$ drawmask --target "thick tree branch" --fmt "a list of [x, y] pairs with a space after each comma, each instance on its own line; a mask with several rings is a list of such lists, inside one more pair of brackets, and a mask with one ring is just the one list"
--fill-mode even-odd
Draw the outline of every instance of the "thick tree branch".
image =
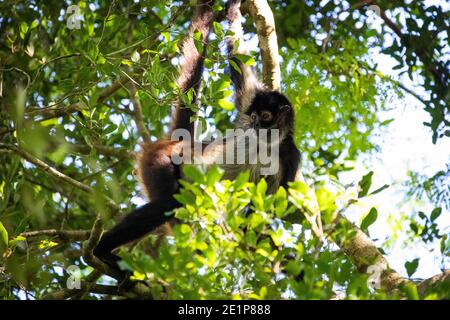
[[80, 289], [63, 289], [59, 291], [52, 292], [43, 298], [45, 300], [64, 300], [72, 297], [79, 294], [81, 292], [88, 292], [96, 294], [111, 295], [116, 296], [120, 295], [117, 290], [117, 286], [108, 285], [94, 284], [86, 283], [82, 283]]
[[[328, 233], [330, 239], [336, 243], [351, 260], [357, 269], [363, 273], [367, 273], [369, 266], [381, 272], [379, 282], [381, 289], [389, 293], [394, 291], [402, 284], [411, 282], [390, 267], [386, 259], [378, 249], [376, 245], [372, 241], [362, 230], [342, 215], [338, 214], [334, 222], [330, 225], [326, 226]], [[353, 234], [350, 236], [342, 236], [343, 232], [346, 235]]]
[[267, 1], [265, 0], [249, 0], [247, 5], [250, 14], [255, 22], [261, 51], [263, 67], [262, 69], [263, 75], [263, 83], [269, 88], [275, 90], [280, 90], [281, 76], [279, 61], [278, 46], [275, 23], [272, 11]]
[[450, 288], [450, 270], [446, 270], [442, 273], [434, 276], [419, 283], [417, 287], [418, 291], [421, 296], [425, 296], [428, 290], [431, 289], [435, 289], [445, 285], [448, 288]]
[[[106, 275], [108, 275], [118, 280], [122, 280], [122, 275], [115, 270], [111, 268], [105, 264], [93, 255], [93, 251], [99, 240], [101, 236], [103, 228], [103, 223], [101, 217], [97, 217], [92, 228], [90, 237], [85, 243], [83, 249], [83, 256], [85, 261], [92, 267], [96, 270]], [[130, 298], [147, 299], [152, 299], [151, 289], [141, 283], [136, 283], [132, 290], [129, 292], [124, 292], [123, 294]]]
[[103, 223], [101, 217], [97, 217], [93, 225], [90, 235], [89, 239], [84, 243], [83, 251], [83, 255], [84, 259], [90, 266], [99, 271], [116, 279], [120, 279], [121, 275], [116, 271], [111, 268], [107, 265], [102, 262], [93, 255], [93, 251], [99, 240], [101, 236], [103, 229]]

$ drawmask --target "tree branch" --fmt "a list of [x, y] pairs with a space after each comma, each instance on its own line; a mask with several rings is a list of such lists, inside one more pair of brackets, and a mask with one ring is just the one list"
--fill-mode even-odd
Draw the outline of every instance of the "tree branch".
[[99, 271], [116, 279], [120, 279], [122, 275], [115, 270], [111, 268], [98, 259], [93, 255], [93, 251], [99, 240], [101, 236], [103, 229], [103, 223], [101, 217], [97, 217], [95, 221], [91, 230], [89, 239], [84, 243], [83, 250], [83, 257], [87, 264]]
[[[401, 284], [410, 281], [401, 276], [398, 272], [390, 268], [385, 258], [371, 240], [364, 232], [342, 215], [338, 214], [335, 220], [331, 225], [323, 226], [328, 233], [330, 239], [335, 242], [352, 261], [360, 272], [367, 272], [368, 266], [374, 266], [379, 268], [383, 271], [379, 280], [382, 288], [388, 292], [392, 292]], [[273, 88], [279, 88], [280, 78], [280, 72], [278, 60], [278, 48], [274, 22], [273, 14], [266, 0], [251, 0], [249, 3], [249, 10], [255, 21], [260, 42], [263, 57], [265, 72], [265, 83]], [[347, 232], [350, 230], [354, 232], [354, 237], [342, 237], [340, 231], [342, 226]], [[299, 171], [296, 179], [304, 180], [302, 175]], [[319, 212], [316, 216], [320, 217]]]
[[91, 153], [92, 149], [95, 149], [98, 153], [106, 156], [110, 156], [122, 159], [133, 159], [134, 153], [129, 151], [124, 148], [119, 148], [98, 144], [94, 144], [91, 146], [84, 144], [74, 143], [76, 144], [69, 144], [70, 149], [75, 152], [86, 155]]
[[143, 139], [144, 142], [149, 142], [150, 140], [150, 135], [143, 118], [142, 112], [142, 108], [139, 100], [136, 96], [136, 87], [134, 83], [131, 83], [129, 86], [130, 101], [131, 99], [133, 106], [133, 116], [137, 129], [139, 133]]
[[[102, 218], [98, 216], [92, 228], [90, 237], [85, 243], [83, 249], [83, 256], [85, 261], [92, 267], [96, 270], [102, 273], [110, 276], [118, 280], [122, 280], [122, 275], [115, 270], [111, 268], [105, 264], [93, 255], [93, 251], [99, 240], [101, 236], [103, 228]], [[147, 299], [152, 299], [151, 289], [141, 283], [136, 283], [133, 288], [130, 292], [124, 292], [123, 294], [130, 298]]]
[[375, 5], [379, 8], [380, 16], [386, 24], [402, 41], [403, 46], [413, 50], [427, 69], [430, 74], [434, 77], [435, 82], [439, 84], [442, 88], [448, 87], [448, 83], [450, 76], [447, 68], [438, 61], [432, 57], [425, 51], [417, 50], [413, 42], [409, 41], [410, 35], [403, 33], [399, 27], [390, 19], [386, 16], [385, 12], [375, 0], [373, 0], [367, 3]]
[[275, 23], [272, 11], [267, 1], [265, 0], [250, 0], [248, 3], [249, 12], [255, 22], [260, 46], [263, 66], [262, 70], [263, 74], [263, 83], [269, 88], [273, 90], [280, 90], [281, 76], [279, 61], [278, 46]]
[[94, 284], [86, 283], [82, 283], [80, 289], [64, 289], [50, 293], [43, 298], [45, 300], [64, 300], [72, 297], [79, 294], [81, 292], [88, 292], [96, 294], [100, 294], [118, 296], [120, 295], [117, 289], [117, 286], [108, 285]]
[[110, 96], [123, 87], [130, 81], [129, 77], [123, 76], [122, 76], [110, 86], [104, 89], [99, 95], [97, 101], [97, 103], [102, 103]]
[[440, 274], [434, 276], [421, 282], [417, 286], [418, 291], [421, 296], [425, 296], [425, 295], [429, 289], [435, 289], [441, 286], [446, 285], [449, 289], [450, 287], [450, 270], [444, 270], [444, 272]]
[[[0, 143], [0, 149], [5, 149], [10, 150], [23, 158], [29, 162], [35, 165], [55, 178], [61, 181], [63, 181], [81, 190], [90, 194], [98, 194], [94, 189], [68, 176], [57, 170], [41, 160], [32, 155], [26, 151], [19, 148], [13, 145], [8, 144]], [[120, 212], [120, 210], [112, 199], [104, 195], [101, 195], [107, 206], [111, 210], [115, 213]]]
[[[376, 269], [382, 271], [379, 278], [381, 290], [390, 293], [397, 289], [402, 283], [412, 283], [390, 267], [386, 259], [378, 249], [376, 245], [372, 241], [361, 229], [351, 222], [341, 214], [337, 214], [335, 221], [330, 225], [326, 226], [328, 229], [329, 238], [339, 246], [342, 250], [351, 260], [359, 272], [367, 273], [369, 267], [373, 266]], [[345, 230], [346, 235], [353, 233], [353, 235], [349, 237], [342, 237], [342, 234], [341, 230]]]
[[44, 121], [53, 118], [62, 117], [66, 115], [81, 111], [86, 107], [81, 103], [78, 102], [68, 106], [64, 107], [60, 107], [40, 108], [26, 111], [27, 117], [31, 118], [39, 116], [40, 117], [37, 121]]
[[90, 234], [90, 230], [63, 230], [50, 229], [46, 230], [39, 230], [21, 233], [20, 235], [28, 239], [30, 239], [42, 236], [56, 237], [64, 241], [84, 241], [89, 238]]

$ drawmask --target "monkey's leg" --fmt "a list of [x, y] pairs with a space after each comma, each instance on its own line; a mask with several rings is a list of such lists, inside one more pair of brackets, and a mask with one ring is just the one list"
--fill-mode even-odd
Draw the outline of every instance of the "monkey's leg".
[[173, 215], [166, 215], [166, 212], [173, 210], [179, 206], [178, 202], [172, 198], [172, 199], [153, 201], [145, 205], [138, 208], [129, 214], [119, 223], [114, 227], [105, 233], [98, 244], [93, 253], [95, 256], [113, 268], [119, 270], [117, 262], [121, 259], [111, 251], [120, 246], [144, 236], [160, 225], [173, 218]]

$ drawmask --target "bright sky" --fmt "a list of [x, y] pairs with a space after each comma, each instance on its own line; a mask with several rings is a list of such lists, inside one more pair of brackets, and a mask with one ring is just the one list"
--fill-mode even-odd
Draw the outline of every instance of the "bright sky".
[[[390, 265], [402, 274], [406, 275], [404, 263], [418, 257], [421, 258], [417, 271], [412, 277], [426, 278], [440, 272], [439, 247], [438, 243], [426, 246], [420, 241], [405, 246], [405, 234], [394, 234], [390, 225], [389, 221], [395, 220], [400, 221], [405, 231], [409, 229], [409, 221], [401, 221], [401, 217], [405, 215], [409, 216], [421, 210], [429, 214], [434, 207], [425, 199], [419, 199], [405, 203], [405, 189], [401, 184], [408, 180], [407, 172], [410, 170], [431, 176], [440, 170], [445, 169], [445, 165], [450, 162], [450, 139], [441, 139], [434, 145], [431, 140], [431, 131], [422, 124], [430, 119], [429, 114], [423, 110], [423, 105], [415, 98], [410, 95], [406, 94], [404, 99], [392, 101], [393, 111], [387, 112], [381, 116], [387, 119], [394, 118], [385, 133], [374, 140], [380, 143], [381, 151], [374, 156], [364, 156], [356, 162], [356, 170], [341, 176], [341, 182], [346, 183], [356, 181], [370, 170], [375, 172], [372, 184], [374, 188], [387, 184], [392, 186], [367, 200], [363, 213], [367, 213], [373, 205], [378, 208], [379, 218], [370, 229], [372, 239], [379, 239], [377, 243], [382, 244], [385, 240], [398, 238], [390, 249], [387, 256]], [[411, 82], [407, 75], [401, 77], [397, 76], [401, 70], [392, 70], [397, 63], [391, 58], [373, 51], [373, 61], [378, 64], [378, 70], [384, 74], [390, 75], [421, 96], [426, 96], [425, 92]], [[450, 212], [443, 208], [443, 212], [437, 221], [442, 233], [450, 234]], [[361, 207], [348, 212], [348, 217], [359, 222], [361, 218]], [[381, 31], [380, 27], [383, 22], [378, 16], [372, 15], [371, 20], [372, 26]], [[440, 5], [449, 10], [450, 2], [434, 0], [426, 4]], [[386, 36], [387, 43], [391, 43], [390, 36]]]

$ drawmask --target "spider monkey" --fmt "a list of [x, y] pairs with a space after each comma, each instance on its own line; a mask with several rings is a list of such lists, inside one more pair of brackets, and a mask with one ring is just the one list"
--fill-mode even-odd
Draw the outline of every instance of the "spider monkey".
[[[300, 153], [295, 145], [293, 136], [294, 120], [294, 111], [287, 97], [280, 92], [267, 89], [257, 78], [252, 68], [243, 63], [237, 58], [236, 54], [246, 54], [247, 50], [242, 45], [242, 34], [240, 0], [229, 0], [226, 7], [229, 24], [234, 36], [228, 37], [226, 41], [229, 60], [233, 60], [239, 71], [230, 66], [231, 79], [235, 89], [235, 103], [238, 113], [236, 128], [249, 129], [279, 129], [279, 139], [270, 143], [279, 143], [279, 171], [274, 175], [266, 176], [269, 192], [276, 192], [280, 185], [286, 187], [288, 182], [294, 180], [300, 161]], [[94, 251], [94, 255], [113, 268], [118, 270], [117, 262], [121, 259], [111, 250], [142, 237], [174, 217], [165, 214], [181, 206], [173, 197], [179, 190], [179, 179], [183, 179], [182, 167], [184, 163], [177, 165], [172, 161], [171, 156], [180, 152], [187, 143], [183, 141], [173, 141], [168, 139], [144, 144], [138, 160], [138, 175], [144, 190], [150, 201], [129, 214], [119, 223], [104, 234]], [[189, 35], [183, 44], [184, 61], [177, 83], [183, 93], [193, 88], [194, 92], [193, 103], [197, 101], [208, 39], [214, 15], [212, 8], [214, 0], [198, 0], [189, 31]], [[259, 164], [244, 164], [222, 165], [225, 179], [234, 179], [240, 173], [247, 170], [250, 172], [250, 180], [257, 183], [262, 177]], [[179, 100], [175, 112], [171, 132], [177, 129], [184, 129], [193, 134], [193, 126], [191, 119], [194, 112]], [[213, 164], [212, 160], [225, 151], [224, 147], [230, 144], [225, 139], [210, 150], [205, 148], [201, 159], [207, 164]], [[200, 54], [193, 43], [193, 33], [197, 30], [203, 33], [204, 52]]]

